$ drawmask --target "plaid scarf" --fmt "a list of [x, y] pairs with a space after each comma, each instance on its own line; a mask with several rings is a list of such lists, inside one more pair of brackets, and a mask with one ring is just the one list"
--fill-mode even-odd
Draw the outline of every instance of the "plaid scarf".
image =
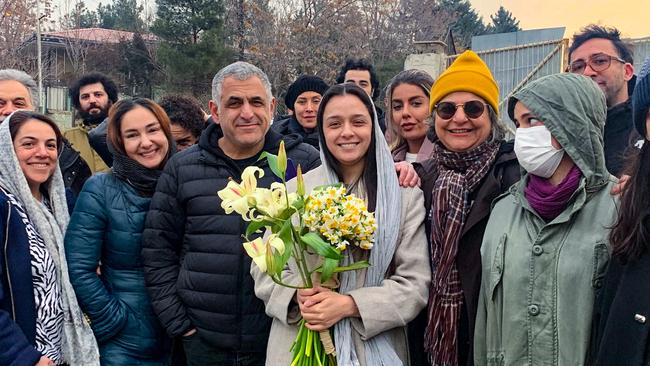
[[434, 272], [429, 295], [428, 323], [425, 335], [425, 348], [429, 354], [430, 363], [435, 366], [453, 366], [458, 364], [457, 333], [463, 299], [463, 295], [456, 263], [458, 244], [467, 215], [470, 209], [469, 194], [476, 188], [492, 166], [500, 146], [500, 141], [483, 143], [474, 149], [463, 152], [453, 152], [446, 149], [439, 141], [435, 141], [433, 156], [438, 174], [433, 190], [432, 211], [431, 249]]

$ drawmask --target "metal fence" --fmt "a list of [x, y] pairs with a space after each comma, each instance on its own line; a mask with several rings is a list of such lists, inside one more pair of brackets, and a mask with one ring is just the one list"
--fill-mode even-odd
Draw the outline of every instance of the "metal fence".
[[636, 71], [640, 70], [644, 60], [650, 56], [650, 37], [644, 37], [646, 38], [632, 39], [626, 41], [632, 47], [634, 55], [633, 57], [634, 61], [634, 66]]
[[[504, 111], [510, 96], [531, 81], [543, 76], [565, 71], [568, 64], [568, 53], [569, 39], [564, 39], [546, 41], [501, 48], [484, 50], [477, 52], [489, 67], [500, 88], [499, 103], [500, 110]], [[635, 70], [639, 71], [645, 58], [650, 56], [650, 37], [634, 39], [627, 39], [626, 42], [633, 48]], [[513, 125], [505, 113], [501, 113], [501, 119], [504, 124], [512, 129]], [[446, 63], [449, 65], [460, 55], [449, 55]]]
[[[490, 69], [499, 86], [500, 91], [499, 100], [499, 110], [505, 111], [507, 101], [510, 96], [529, 82], [543, 76], [561, 72], [565, 69], [566, 61], [566, 52], [568, 45], [568, 39], [559, 39], [495, 49], [485, 50], [477, 52]], [[506, 113], [501, 113], [501, 119], [508, 128], [513, 126]], [[448, 66], [452, 63], [458, 55], [450, 55], [448, 59]]]

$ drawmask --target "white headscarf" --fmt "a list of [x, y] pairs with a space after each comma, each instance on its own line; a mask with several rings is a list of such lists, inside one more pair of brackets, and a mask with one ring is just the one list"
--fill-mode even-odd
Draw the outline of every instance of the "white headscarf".
[[[397, 240], [401, 221], [401, 209], [395, 209], [401, 207], [401, 194], [399, 184], [395, 170], [395, 165], [387, 143], [382, 133], [379, 125], [376, 111], [373, 104], [374, 122], [375, 153], [377, 168], [377, 188], [375, 212], [377, 227], [374, 246], [371, 250], [369, 261], [372, 265], [367, 268], [364, 287], [380, 286], [392, 261], [397, 244]], [[395, 350], [395, 346], [386, 333], [382, 333], [364, 342], [366, 359], [366, 364], [376, 366], [401, 366], [402, 363]], [[352, 341], [352, 327], [350, 318], [344, 318], [336, 324], [334, 333], [337, 352], [337, 362], [339, 366], [349, 366], [360, 365]], [[344, 294], [355, 289], [357, 284], [356, 271], [341, 272], [340, 279], [340, 293]], [[341, 182], [336, 173], [328, 164], [324, 154], [325, 142], [320, 141], [321, 161], [328, 175], [328, 183], [333, 184]], [[349, 251], [344, 261], [348, 264], [353, 261]]]
[[29, 218], [42, 238], [56, 266], [60, 282], [62, 307], [64, 313], [62, 343], [61, 348], [63, 361], [71, 365], [99, 365], [99, 353], [97, 344], [91, 329], [78, 305], [74, 291], [69, 279], [67, 262], [65, 258], [64, 241], [64, 235], [69, 219], [63, 180], [58, 163], [53, 175], [45, 184], [50, 200], [52, 212], [34, 198], [16, 156], [9, 128], [11, 119], [16, 111], [0, 124], [0, 185], [13, 194], [22, 204]]

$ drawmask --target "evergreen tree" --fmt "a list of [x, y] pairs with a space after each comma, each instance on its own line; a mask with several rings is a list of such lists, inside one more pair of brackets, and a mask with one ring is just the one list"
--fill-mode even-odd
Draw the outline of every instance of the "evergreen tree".
[[113, 0], [112, 4], [105, 5], [101, 3], [98, 5], [97, 12], [99, 20], [99, 26], [102, 28], [128, 31], [135, 32], [140, 32], [144, 30], [144, 22], [140, 16], [143, 12], [144, 8], [142, 5], [138, 5], [137, 0]]
[[495, 14], [490, 16], [492, 24], [488, 25], [487, 29], [487, 33], [506, 33], [520, 31], [519, 22], [513, 15], [510, 11], [506, 10], [502, 5]]
[[132, 41], [125, 41], [120, 43], [119, 47], [122, 63], [118, 69], [124, 75], [124, 79], [126, 83], [127, 95], [152, 98], [152, 87], [157, 67], [143, 38], [140, 33], [135, 33]]
[[441, 0], [439, 4], [442, 10], [454, 15], [456, 20], [451, 26], [457, 45], [460, 49], [469, 49], [471, 46], [471, 38], [474, 36], [484, 34], [486, 29], [481, 17], [478, 14], [472, 7], [468, 0]]
[[211, 80], [215, 73], [229, 61], [231, 53], [225, 44], [222, 29], [223, 6], [221, 0], [157, 0], [157, 17], [151, 30], [162, 40], [158, 52], [158, 59], [164, 68], [168, 89], [179, 91], [190, 91], [196, 96], [209, 95], [210, 91]]

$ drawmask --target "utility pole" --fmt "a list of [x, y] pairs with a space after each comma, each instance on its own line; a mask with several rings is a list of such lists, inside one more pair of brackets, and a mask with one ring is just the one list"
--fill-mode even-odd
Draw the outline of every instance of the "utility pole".
[[36, 5], [37, 29], [37, 48], [38, 70], [38, 84], [39, 106], [39, 113], [45, 113], [45, 106], [46, 102], [44, 99], [42, 77], [42, 60], [41, 37], [41, 29], [40, 25], [41, 21], [40, 8], [40, 1], [37, 0]]

